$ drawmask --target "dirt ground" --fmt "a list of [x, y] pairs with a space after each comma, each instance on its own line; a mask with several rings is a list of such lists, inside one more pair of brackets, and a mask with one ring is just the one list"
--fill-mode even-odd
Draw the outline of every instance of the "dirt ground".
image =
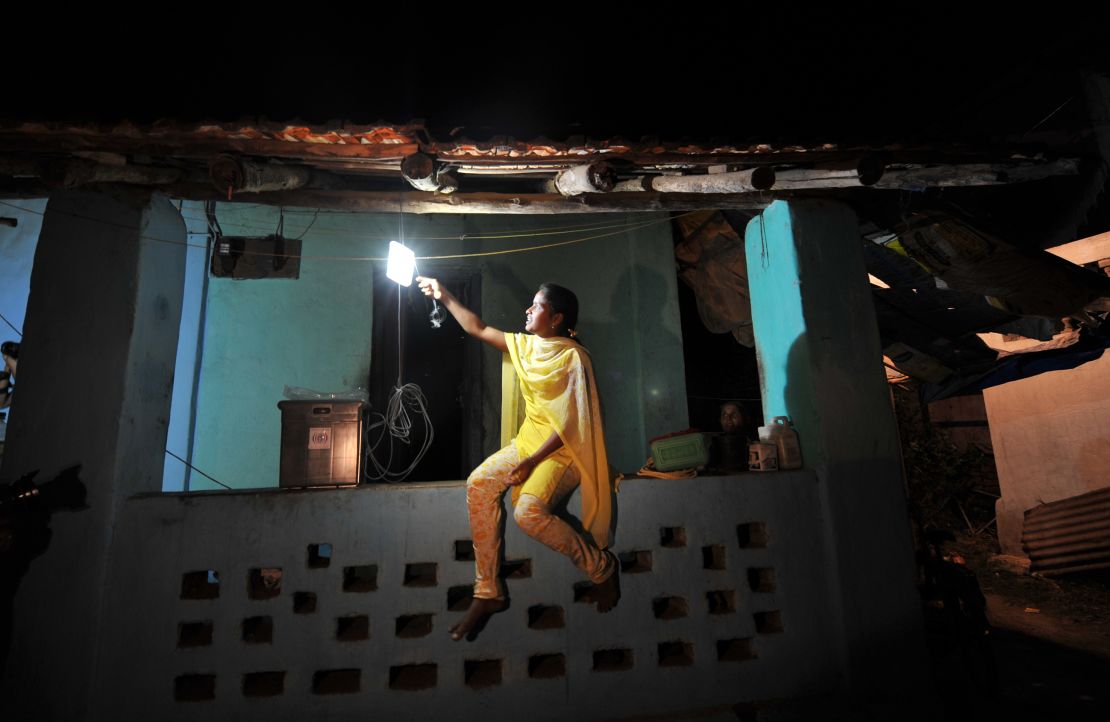
[[997, 540], [983, 532], [977, 536], [961, 533], [949, 548], [964, 558], [968, 567], [974, 571], [986, 599], [990, 629], [982, 649], [994, 671], [993, 679], [977, 685], [974, 671], [980, 662], [964, 650], [946, 655], [934, 655], [934, 668], [948, 719], [1067, 720], [1110, 720], [1110, 573], [1053, 579], [1003, 572], [990, 563], [990, 557], [997, 552]]
[[997, 552], [998, 545], [995, 537], [960, 535], [954, 547], [962, 552], [969, 567], [975, 571], [982, 589], [988, 600], [988, 615], [993, 626], [1023, 632], [1110, 660], [1110, 571], [1050, 578], [1037, 575], [1016, 575], [991, 567], [990, 556]]
[[1110, 571], [1051, 578], [1008, 572], [990, 559], [999, 552], [994, 523], [994, 504], [1000, 493], [993, 456], [988, 448], [957, 448], [943, 431], [930, 425], [919, 401], [916, 387], [911, 383], [891, 387], [901, 436], [911, 517], [920, 538], [927, 529], [950, 531], [956, 539], [944, 545], [947, 558], [959, 560], [972, 572], [986, 600], [987, 632], [937, 623], [938, 617], [926, 602], [927, 629], [935, 682], [948, 720], [1110, 720]]

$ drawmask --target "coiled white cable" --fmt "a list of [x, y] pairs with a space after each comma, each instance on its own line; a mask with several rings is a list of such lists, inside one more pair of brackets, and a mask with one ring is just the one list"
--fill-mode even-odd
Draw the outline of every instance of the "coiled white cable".
[[[388, 401], [385, 414], [371, 412], [378, 420], [368, 425], [364, 444], [365, 452], [364, 475], [369, 481], [402, 482], [413, 472], [431, 446], [434, 438], [434, 429], [427, 411], [427, 401], [419, 385], [408, 383], [394, 389]], [[422, 418], [425, 432], [415, 457], [407, 467], [398, 471], [391, 471], [395, 443], [413, 445], [413, 419], [411, 413]], [[378, 458], [376, 453], [382, 442], [388, 438], [388, 455], [384, 464]], [[381, 430], [374, 442], [370, 443], [370, 435], [377, 429]]]

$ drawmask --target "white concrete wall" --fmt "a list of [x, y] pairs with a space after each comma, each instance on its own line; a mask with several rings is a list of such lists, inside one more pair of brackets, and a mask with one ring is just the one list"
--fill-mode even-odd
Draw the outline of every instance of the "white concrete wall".
[[1002, 497], [997, 503], [999, 539], [1003, 553], [1022, 555], [1021, 538], [1025, 511], [1040, 505], [1110, 486], [1110, 354], [1104, 354], [1101, 358], [1069, 370], [1054, 371], [986, 389], [984, 394]]
[[[462, 483], [383, 486], [303, 492], [266, 491], [137, 497], [127, 502], [113, 542], [114, 572], [106, 588], [104, 631], [92, 718], [181, 720], [438, 719], [594, 720], [695, 710], [750, 700], [818, 695], [836, 689], [838, 664], [833, 646], [824, 555], [815, 552], [821, 539], [817, 485], [810, 471], [675, 480], [625, 480], [618, 498], [619, 525], [614, 551], [650, 551], [652, 571], [623, 574], [621, 605], [607, 616], [573, 599], [573, 584], [581, 579], [569, 561], [519, 533], [509, 516], [506, 558], [532, 560], [532, 577], [508, 582], [512, 607], [493, 618], [475, 642], [451, 642], [446, 630], [461, 614], [447, 611], [448, 588], [472, 583], [472, 563], [454, 560], [454, 541], [469, 538]], [[391, 666], [417, 663], [437, 664], [436, 686], [416, 692], [389, 689]], [[360, 691], [341, 695], [312, 694], [314, 672], [339, 668], [360, 669]], [[180, 600], [182, 573], [211, 569], [220, 573], [219, 599]], [[175, 677], [187, 674], [215, 674], [215, 696], [209, 701], [175, 702]], [[266, 566], [284, 570], [280, 595], [268, 600], [250, 600], [247, 593], [249, 569]], [[284, 693], [268, 698], [246, 698], [240, 688], [243, 673], [284, 671]], [[466, 660], [501, 660], [502, 682], [474, 690], [463, 682]], [[377, 591], [363, 593], [342, 592], [344, 566], [377, 564]], [[553, 679], [529, 678], [528, 657], [542, 653], [565, 654], [566, 676]], [[206, 620], [213, 622], [212, 645], [178, 649], [178, 623]], [[336, 618], [348, 614], [369, 615], [370, 637], [366, 641], [336, 642]], [[241, 641], [241, 620], [259, 614], [273, 618], [273, 643], [253, 645]], [[395, 636], [395, 617], [416, 613], [433, 614], [433, 630], [425, 637], [404, 639]], [[528, 608], [536, 603], [563, 607], [565, 629], [528, 629]], [[592, 671], [594, 650], [630, 648], [633, 667], [622, 671]], [[657, 644], [676, 640], [693, 645], [690, 666], [659, 667]], [[717, 661], [717, 640], [748, 638], [758, 658], [742, 661]], [[436, 586], [410, 588], [402, 583], [406, 563], [436, 563]], [[770, 539], [765, 548], [739, 548], [737, 524], [764, 521]], [[689, 601], [687, 618], [656, 620], [652, 599], [678, 595]], [[735, 590], [736, 612], [710, 616], [706, 595], [709, 590]], [[307, 568], [307, 545], [323, 542], [334, 545], [329, 568]], [[754, 593], [747, 580], [750, 568], [774, 568], [775, 591]], [[661, 548], [660, 528], [681, 525], [687, 537], [686, 547]], [[704, 570], [702, 546], [723, 545], [726, 569]], [[753, 615], [779, 610], [784, 631], [759, 633]], [[293, 594], [304, 590], [318, 595], [315, 614], [293, 614]]]
[[19, 382], [6, 444], [4, 474], [12, 478], [38, 469], [44, 482], [66, 467], [79, 464], [87, 492], [87, 509], [53, 515], [49, 547], [30, 566], [15, 601], [13, 640], [0, 698], [34, 708], [38, 719], [89, 719], [88, 701], [99, 651], [116, 642], [111, 629], [105, 627], [104, 589], [111, 575], [113, 542], [118, 511], [131, 494], [160, 490], [183, 284], [185, 226], [176, 208], [164, 196], [124, 193], [113, 196], [75, 191], [51, 196], [36, 251], [21, 357]]

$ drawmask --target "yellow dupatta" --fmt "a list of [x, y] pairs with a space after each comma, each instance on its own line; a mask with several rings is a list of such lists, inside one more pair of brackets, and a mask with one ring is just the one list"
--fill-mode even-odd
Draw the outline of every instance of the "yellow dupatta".
[[503, 366], [502, 441], [513, 436], [520, 425], [522, 405], [516, 394], [527, 395], [546, 423], [556, 430], [579, 473], [582, 496], [582, 522], [600, 548], [608, 547], [611, 518], [611, 495], [612, 487], [596, 385], [590, 357], [578, 343], [562, 337], [544, 338], [528, 334], [505, 333], [509, 362], [519, 384], [506, 384], [508, 365]]

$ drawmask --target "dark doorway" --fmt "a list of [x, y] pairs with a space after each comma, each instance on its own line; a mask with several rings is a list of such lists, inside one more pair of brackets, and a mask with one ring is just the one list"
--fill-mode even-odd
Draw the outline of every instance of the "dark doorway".
[[727, 401], [735, 402], [741, 407], [745, 420], [745, 434], [754, 434], [758, 426], [762, 424], [762, 407], [758, 367], [755, 349], [740, 345], [730, 333], [716, 334], [706, 328], [699, 315], [694, 291], [680, 279], [677, 283], [682, 332], [689, 420], [691, 426], [706, 431], [720, 431], [720, 405]]
[[[383, 269], [377, 269], [374, 280], [374, 310], [370, 389], [372, 410], [385, 414], [390, 397], [399, 384], [414, 383], [420, 387], [427, 402], [426, 408], [435, 434], [431, 448], [405, 481], [435, 481], [464, 479], [481, 460], [482, 436], [481, 411], [481, 344], [470, 339], [449, 314], [440, 328], [433, 328], [429, 316], [434, 306], [415, 286], [401, 287], [385, 277]], [[481, 277], [471, 269], [423, 268], [423, 272], [440, 280], [467, 307], [480, 314]], [[376, 458], [395, 472], [408, 467], [417, 454], [425, 432], [425, 422], [421, 415], [410, 410], [412, 444], [393, 442], [391, 460], [388, 439], [383, 439], [375, 451]], [[372, 429], [367, 443], [373, 444], [382, 431]]]

